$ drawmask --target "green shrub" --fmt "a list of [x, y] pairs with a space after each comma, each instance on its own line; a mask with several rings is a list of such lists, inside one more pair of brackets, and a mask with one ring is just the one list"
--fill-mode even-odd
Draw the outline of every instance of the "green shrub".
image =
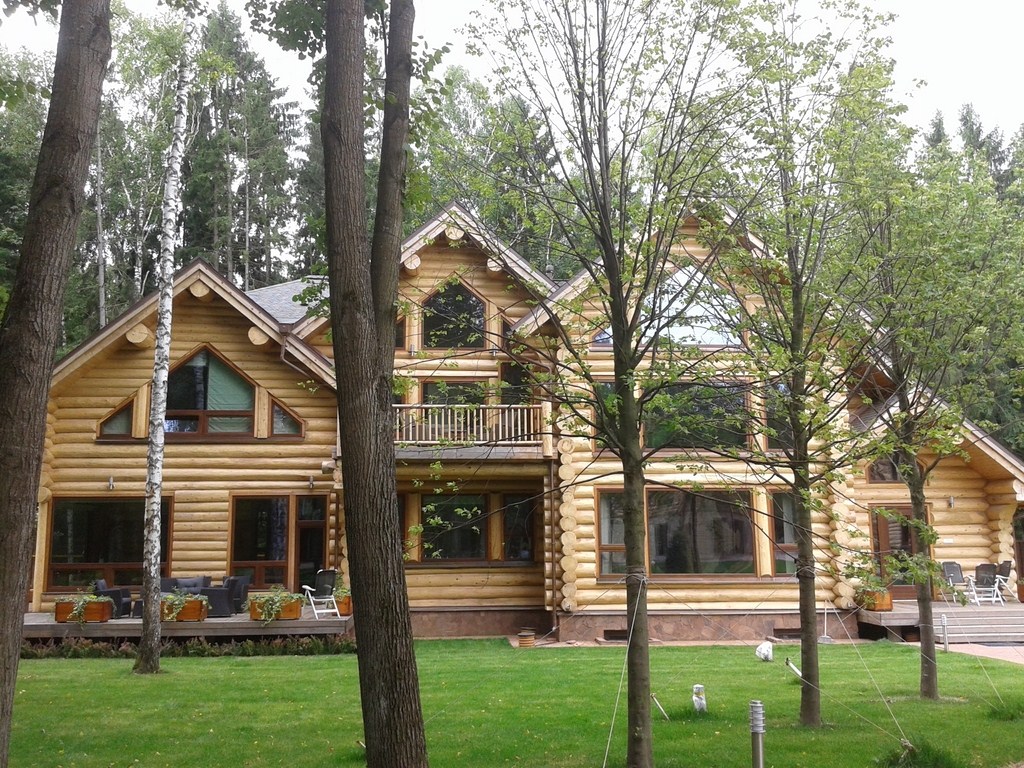
[[945, 749], [935, 746], [924, 740], [915, 740], [911, 743], [906, 742], [883, 757], [877, 763], [883, 768], [969, 768], [966, 762]]

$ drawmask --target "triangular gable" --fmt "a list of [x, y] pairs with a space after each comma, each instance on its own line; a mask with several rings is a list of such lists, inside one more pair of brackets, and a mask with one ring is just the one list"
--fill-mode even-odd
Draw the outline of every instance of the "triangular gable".
[[[318, 353], [295, 340], [286, 346], [287, 334], [283, 332], [278, 322], [254, 301], [228, 281], [204, 260], [198, 259], [180, 270], [175, 276], [173, 292], [175, 298], [187, 291], [200, 298], [213, 294], [222, 299], [250, 322], [271, 341], [289, 349], [312, 373], [329, 385], [334, 386], [333, 367], [323, 365], [324, 358]], [[157, 311], [158, 293], [154, 292], [138, 301], [118, 318], [92, 335], [58, 363], [51, 380], [51, 386], [58, 386], [90, 359], [111, 345]]]
[[513, 276], [526, 288], [538, 297], [545, 297], [555, 288], [555, 284], [547, 277], [533, 268], [527, 261], [499, 239], [480, 222], [477, 218], [458, 203], [450, 203], [443, 211], [423, 225], [405, 240], [400, 251], [400, 263], [403, 268], [414, 270], [419, 267], [419, 251], [442, 234], [458, 234], [467, 236], [488, 255], [488, 268], [494, 271], [504, 270]]

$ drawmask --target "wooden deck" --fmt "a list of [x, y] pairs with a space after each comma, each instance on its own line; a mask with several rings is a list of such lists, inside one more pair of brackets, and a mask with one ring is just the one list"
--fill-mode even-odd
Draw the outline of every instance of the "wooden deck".
[[[933, 607], [933, 613], [936, 641], [941, 644], [946, 637], [949, 643], [1024, 643], [1024, 605], [1018, 602], [1008, 602], [1004, 605], [962, 605], [936, 600]], [[859, 609], [858, 620], [861, 624], [882, 628], [888, 635], [905, 637], [918, 630], [920, 623], [915, 600], [896, 600], [892, 611], [882, 612]]]
[[[307, 605], [300, 620], [276, 620], [266, 625], [249, 619], [248, 613], [240, 613], [230, 617], [210, 618], [200, 622], [162, 622], [161, 635], [165, 638], [208, 638], [213, 639], [329, 635], [351, 635], [353, 626], [351, 617], [316, 619]], [[43, 613], [25, 613], [22, 636], [26, 639], [58, 639], [70, 637], [135, 639], [141, 636], [142, 618], [123, 618], [101, 623], [56, 623], [51, 612]]]

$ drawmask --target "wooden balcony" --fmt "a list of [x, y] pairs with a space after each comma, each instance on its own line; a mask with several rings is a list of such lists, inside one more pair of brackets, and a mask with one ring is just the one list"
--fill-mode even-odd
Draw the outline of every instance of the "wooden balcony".
[[548, 458], [554, 455], [550, 423], [551, 409], [550, 402], [528, 405], [459, 405], [403, 404], [394, 406], [396, 452], [405, 458], [444, 454], [468, 458], [495, 459], [518, 458]]

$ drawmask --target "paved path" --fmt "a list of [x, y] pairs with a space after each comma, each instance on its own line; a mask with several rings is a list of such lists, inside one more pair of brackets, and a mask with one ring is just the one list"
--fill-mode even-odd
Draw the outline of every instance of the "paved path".
[[[1007, 645], [959, 644], [950, 644], [950, 652], [957, 652], [987, 658], [995, 659], [1024, 665], [1024, 644]], [[937, 642], [937, 648], [942, 648], [941, 644]]]

